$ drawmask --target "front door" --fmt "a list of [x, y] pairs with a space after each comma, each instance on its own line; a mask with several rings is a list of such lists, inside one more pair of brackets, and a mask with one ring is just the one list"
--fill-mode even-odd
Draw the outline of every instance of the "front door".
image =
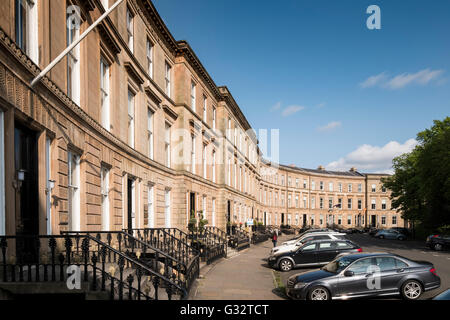
[[22, 262], [31, 262], [36, 260], [38, 254], [35, 239], [27, 237], [39, 234], [38, 172], [37, 136], [35, 132], [16, 123], [14, 141], [15, 158], [16, 204], [16, 234], [26, 236], [23, 242], [18, 240], [17, 249], [17, 257]]

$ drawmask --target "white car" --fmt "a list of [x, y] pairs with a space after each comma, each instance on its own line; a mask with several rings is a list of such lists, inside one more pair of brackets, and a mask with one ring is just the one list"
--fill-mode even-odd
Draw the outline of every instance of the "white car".
[[288, 244], [283, 244], [280, 246], [275, 247], [271, 249], [270, 256], [278, 255], [278, 254], [296, 250], [300, 246], [306, 242], [312, 240], [324, 240], [333, 239], [340, 240], [345, 239], [346, 234], [342, 233], [332, 232], [315, 232], [313, 233], [309, 233], [297, 239], [292, 243]]

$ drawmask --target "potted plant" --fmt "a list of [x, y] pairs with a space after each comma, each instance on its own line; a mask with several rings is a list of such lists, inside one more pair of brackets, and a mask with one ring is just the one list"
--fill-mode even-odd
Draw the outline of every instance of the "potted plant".
[[199, 222], [198, 228], [200, 233], [202, 233], [203, 232], [205, 228], [204, 229], [205, 225], [209, 224], [208, 223], [208, 220], [204, 219], [201, 219]]
[[195, 214], [193, 210], [192, 210], [190, 218], [188, 225], [188, 228], [189, 232], [193, 233], [197, 231], [197, 219], [195, 218]]

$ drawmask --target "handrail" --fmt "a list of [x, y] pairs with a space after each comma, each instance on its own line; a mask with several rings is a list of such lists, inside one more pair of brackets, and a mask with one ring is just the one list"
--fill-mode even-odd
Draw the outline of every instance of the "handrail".
[[[138, 233], [138, 237], [142, 238], [144, 242], [148, 243], [151, 245], [155, 244], [160, 248], [159, 250], [175, 257], [178, 255], [178, 259], [183, 261], [183, 265], [187, 266], [199, 255], [198, 251], [189, 244], [187, 237], [184, 241], [176, 237], [165, 230], [167, 228], [140, 228], [129, 230], [131, 231], [135, 231]], [[160, 239], [162, 235], [164, 240], [161, 245]], [[176, 230], [181, 232], [181, 230], [177, 229]], [[176, 241], [176, 245], [174, 244]], [[178, 250], [174, 249], [178, 248]], [[192, 259], [190, 258], [192, 255]]]
[[[105, 282], [108, 277], [111, 282], [111, 297], [114, 298], [115, 282], [117, 283], [119, 292], [119, 299], [122, 299], [124, 287], [129, 289], [129, 298], [131, 298], [133, 290], [138, 299], [142, 297], [149, 299], [153, 299], [142, 292], [140, 288], [140, 279], [145, 273], [153, 278], [153, 285], [155, 289], [155, 299], [158, 299], [158, 292], [159, 282], [162, 281], [168, 284], [166, 290], [170, 300], [172, 294], [178, 291], [182, 293], [181, 298], [187, 297], [187, 291], [175, 281], [154, 271], [146, 265], [119, 251], [95, 237], [89, 234], [78, 234], [74, 235], [69, 233], [62, 235], [32, 235], [0, 236], [0, 245], [3, 261], [3, 280], [8, 282], [8, 266], [11, 272], [10, 274], [11, 281], [15, 281], [17, 266], [19, 269], [19, 281], [23, 281], [23, 267], [28, 265], [28, 280], [32, 282], [31, 270], [31, 266], [36, 266], [35, 277], [36, 282], [40, 281], [40, 267], [43, 267], [44, 277], [44, 281], [48, 281], [48, 268], [51, 267], [51, 273], [52, 281], [56, 281], [56, 268], [59, 267], [59, 280], [64, 282], [64, 266], [73, 265], [84, 265], [84, 280], [88, 282], [88, 265], [92, 268], [93, 285], [92, 286], [95, 291], [97, 287], [97, 281], [101, 280], [101, 290], [105, 292]], [[16, 240], [12, 247], [18, 245], [29, 246], [28, 250], [34, 250], [35, 257], [27, 262], [25, 256], [19, 256], [15, 263], [7, 263], [8, 239]], [[50, 253], [51, 264], [47, 263], [42, 263], [39, 256], [46, 251], [41, 250], [41, 239], [48, 239], [48, 249]], [[113, 257], [113, 263], [117, 263], [120, 273], [120, 279], [116, 278], [105, 270], [105, 262], [111, 263], [111, 254]], [[138, 289], [133, 288], [134, 277], [130, 274], [125, 281], [122, 277], [125, 265], [132, 266], [136, 273], [138, 281]], [[90, 241], [98, 245], [97, 250], [90, 250], [91, 246]], [[57, 240], [64, 240], [63, 246], [57, 246]], [[96, 271], [99, 270], [101, 275], [101, 279], [96, 278]], [[97, 262], [101, 262], [101, 268], [96, 266]], [[57, 256], [57, 248], [60, 255]], [[55, 263], [57, 259], [59, 264]], [[25, 250], [19, 252], [25, 252]]]

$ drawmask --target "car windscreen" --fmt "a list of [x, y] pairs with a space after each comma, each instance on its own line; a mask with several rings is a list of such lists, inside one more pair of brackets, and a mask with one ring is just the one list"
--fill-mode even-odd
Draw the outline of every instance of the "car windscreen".
[[353, 257], [348, 256], [344, 256], [339, 258], [332, 261], [320, 269], [333, 273], [339, 273], [355, 260], [355, 258]]

